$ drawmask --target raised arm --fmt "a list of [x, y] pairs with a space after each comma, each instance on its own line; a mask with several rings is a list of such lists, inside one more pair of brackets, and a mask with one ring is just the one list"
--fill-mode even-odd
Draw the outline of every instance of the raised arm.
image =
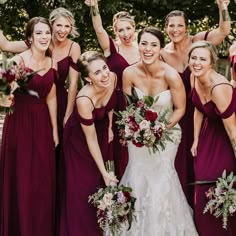
[[[66, 123], [74, 108], [76, 95], [78, 91], [78, 86], [79, 72], [74, 69], [71, 67], [70, 66], [68, 78], [69, 82], [68, 94], [67, 105], [64, 120], [63, 122], [65, 126], [65, 122]], [[72, 57], [74, 63], [76, 63], [78, 59], [79, 59], [81, 54], [81, 50], [79, 44], [75, 43], [73, 45], [71, 58]]]
[[236, 42], [230, 46], [229, 51], [230, 57], [231, 73], [231, 83], [235, 88], [236, 86]]
[[[224, 39], [230, 32], [231, 28], [231, 22], [228, 10], [228, 6], [230, 2], [229, 0], [217, 0], [217, 2], [219, 10], [219, 26], [208, 33], [207, 40], [211, 42], [215, 45], [217, 45], [221, 43]], [[193, 42], [201, 40], [203, 40], [205, 36], [206, 32], [206, 31], [198, 33], [193, 37]]]
[[102, 20], [99, 12], [98, 1], [96, 0], [85, 0], [85, 4], [91, 8], [91, 13], [93, 25], [95, 31], [100, 45], [106, 57], [110, 55], [110, 49], [109, 36], [104, 28], [103, 29]]
[[[81, 123], [81, 126], [86, 138], [87, 143], [90, 153], [94, 160], [100, 172], [103, 177], [104, 181], [107, 186], [112, 182], [117, 183], [118, 181], [115, 176], [110, 175], [106, 170], [102, 155], [98, 142], [95, 126], [94, 124], [89, 125], [85, 125]], [[91, 119], [92, 117], [93, 105], [92, 105], [90, 100], [85, 97], [84, 97], [77, 99], [77, 103], [76, 101], [78, 113], [85, 119]]]
[[23, 41], [9, 41], [5, 36], [1, 30], [0, 32], [0, 50], [13, 53], [19, 53], [24, 51], [28, 49], [28, 48], [25, 42]]

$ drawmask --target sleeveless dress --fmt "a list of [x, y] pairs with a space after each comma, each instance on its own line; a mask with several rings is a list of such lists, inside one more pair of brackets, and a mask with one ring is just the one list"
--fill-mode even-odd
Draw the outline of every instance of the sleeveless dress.
[[[175, 157], [181, 137], [181, 129], [173, 130], [173, 138], [174, 142], [170, 142], [166, 145], [166, 149], [163, 151], [150, 154], [148, 148], [144, 147], [139, 148], [131, 144], [128, 145], [129, 157], [129, 162], [120, 184], [127, 185], [133, 188], [133, 194], [137, 199], [135, 205], [137, 220], [136, 222], [134, 221], [130, 230], [125, 232], [124, 235], [131, 236], [194, 236], [198, 235], [195, 228], [192, 217], [192, 211], [188, 204], [181, 187], [174, 165]], [[170, 90], [166, 90], [157, 95], [159, 97], [155, 104], [151, 108], [158, 112], [167, 108], [172, 112], [173, 110], [173, 104]], [[135, 88], [139, 98], [142, 98], [145, 94], [137, 88]], [[175, 126], [180, 128], [178, 124]]]
[[72, 42], [70, 47], [69, 49], [68, 56], [58, 62], [58, 72], [59, 76], [58, 80], [55, 81], [57, 96], [57, 104], [58, 104], [57, 108], [58, 126], [59, 136], [60, 140], [62, 140], [63, 126], [63, 121], [65, 114], [67, 106], [67, 100], [68, 93], [66, 87], [66, 82], [69, 72], [70, 67], [71, 67], [77, 71], [78, 71], [77, 66], [75, 62], [73, 62], [73, 59], [69, 56], [71, 51], [72, 46], [74, 42]]
[[[124, 96], [122, 90], [122, 74], [126, 67], [130, 66], [130, 64], [121, 56], [117, 50], [111, 37], [109, 37], [110, 47], [110, 51], [111, 53], [109, 57], [107, 57], [107, 64], [110, 70], [116, 74], [118, 79], [117, 84], [118, 89], [119, 87], [117, 106], [115, 107], [115, 111], [124, 110], [126, 105], [125, 106], [125, 101]], [[114, 144], [114, 158], [116, 173], [118, 179], [121, 179], [122, 175], [123, 175], [128, 162], [128, 154], [127, 147], [121, 146], [120, 142], [119, 141], [120, 138], [118, 133], [118, 129], [115, 123], [116, 121], [116, 116], [114, 114], [113, 120], [114, 138], [113, 142]]]
[[103, 234], [97, 223], [96, 210], [88, 201], [88, 196], [96, 192], [99, 187], [105, 187], [104, 181], [100, 173], [94, 160], [89, 151], [85, 135], [82, 129], [81, 124], [89, 126], [93, 124], [95, 125], [98, 140], [104, 162], [108, 160], [112, 160], [113, 155], [112, 150], [113, 147], [112, 143], [108, 143], [108, 131], [109, 121], [107, 113], [115, 107], [117, 102], [117, 96], [115, 89], [109, 101], [105, 107], [97, 108], [94, 107], [93, 115], [93, 119], [84, 119], [78, 112], [76, 106], [65, 127], [64, 132], [63, 143], [65, 159], [66, 177], [65, 191], [66, 191], [65, 201], [62, 205], [60, 220], [60, 236], [98, 236]]
[[[226, 170], [228, 175], [232, 170], [236, 175], [236, 161], [230, 140], [225, 130], [222, 120], [227, 118], [233, 114], [236, 110], [236, 92], [234, 89], [231, 103], [226, 110], [222, 113], [219, 112], [215, 104], [211, 100], [205, 104], [202, 104], [197, 92], [195, 88], [192, 89], [192, 100], [196, 108], [203, 113], [204, 117], [199, 137], [199, 141], [197, 151], [197, 157], [194, 158], [194, 168], [196, 181], [215, 181], [219, 177], [221, 177], [224, 170]], [[205, 192], [213, 185], [195, 185], [195, 193], [194, 214], [197, 230], [201, 236], [207, 236], [211, 235], [218, 236], [236, 236], [236, 214], [234, 217], [230, 217], [230, 221], [226, 230], [222, 228], [222, 218], [216, 218], [209, 213], [203, 214], [203, 211], [208, 200], [205, 195]], [[220, 84], [216, 85], [220, 87]]]
[[0, 162], [0, 236], [54, 236], [55, 219], [55, 151], [50, 117], [48, 107], [46, 102], [46, 98], [50, 91], [54, 82], [56, 71], [51, 68], [43, 75], [36, 74], [28, 84], [28, 89], [37, 96], [26, 94], [15, 94], [15, 102], [13, 114], [6, 116], [3, 133], [3, 139]]

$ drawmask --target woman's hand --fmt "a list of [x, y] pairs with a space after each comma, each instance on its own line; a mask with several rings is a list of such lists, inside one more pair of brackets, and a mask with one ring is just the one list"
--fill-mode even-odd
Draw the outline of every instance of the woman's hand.
[[90, 7], [93, 6], [94, 6], [99, 2], [96, 0], [85, 0], [85, 4]]
[[119, 181], [118, 180], [114, 174], [113, 172], [107, 172], [103, 174], [103, 178], [106, 186], [112, 185], [116, 185]]
[[109, 127], [108, 130], [108, 143], [112, 142], [114, 138], [114, 134], [112, 128]]
[[191, 148], [191, 152], [193, 157], [196, 157], [197, 155], [197, 151], [198, 141], [194, 141]]
[[3, 107], [11, 107], [13, 105], [14, 101], [14, 95], [10, 94], [12, 95], [4, 95], [0, 97], [0, 106]]

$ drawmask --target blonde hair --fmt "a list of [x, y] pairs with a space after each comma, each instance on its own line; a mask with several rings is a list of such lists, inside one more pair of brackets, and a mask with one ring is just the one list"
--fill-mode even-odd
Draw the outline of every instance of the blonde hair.
[[217, 50], [216, 48], [211, 42], [202, 40], [200, 41], [198, 41], [192, 44], [190, 47], [188, 55], [188, 60], [189, 60], [194, 49], [199, 48], [204, 48], [208, 49], [208, 50], [210, 53], [211, 65], [215, 68], [218, 58], [217, 54]]
[[75, 20], [73, 14], [68, 10], [62, 7], [60, 7], [55, 9], [50, 13], [49, 17], [49, 21], [52, 26], [53, 24], [58, 18], [62, 17], [66, 18], [69, 22], [71, 26], [71, 30], [70, 35], [74, 38], [79, 36], [79, 34], [75, 25]]
[[135, 26], [134, 16], [131, 16], [128, 12], [124, 11], [121, 11], [117, 13], [113, 16], [113, 27], [114, 31], [118, 30], [116, 29], [116, 25], [118, 21], [126, 21], [130, 23], [134, 28]]

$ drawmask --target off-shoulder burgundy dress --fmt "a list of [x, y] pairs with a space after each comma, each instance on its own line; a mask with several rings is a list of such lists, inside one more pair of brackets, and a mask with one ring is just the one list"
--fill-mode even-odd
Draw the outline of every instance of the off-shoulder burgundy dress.
[[47, 107], [46, 98], [50, 91], [54, 82], [56, 71], [51, 68], [43, 75], [36, 74], [28, 85], [28, 89], [36, 95], [22, 94], [15, 94], [14, 113], [6, 116], [3, 132], [3, 139], [0, 162], [0, 236], [54, 236], [55, 220], [55, 152], [52, 129], [48, 106]]

